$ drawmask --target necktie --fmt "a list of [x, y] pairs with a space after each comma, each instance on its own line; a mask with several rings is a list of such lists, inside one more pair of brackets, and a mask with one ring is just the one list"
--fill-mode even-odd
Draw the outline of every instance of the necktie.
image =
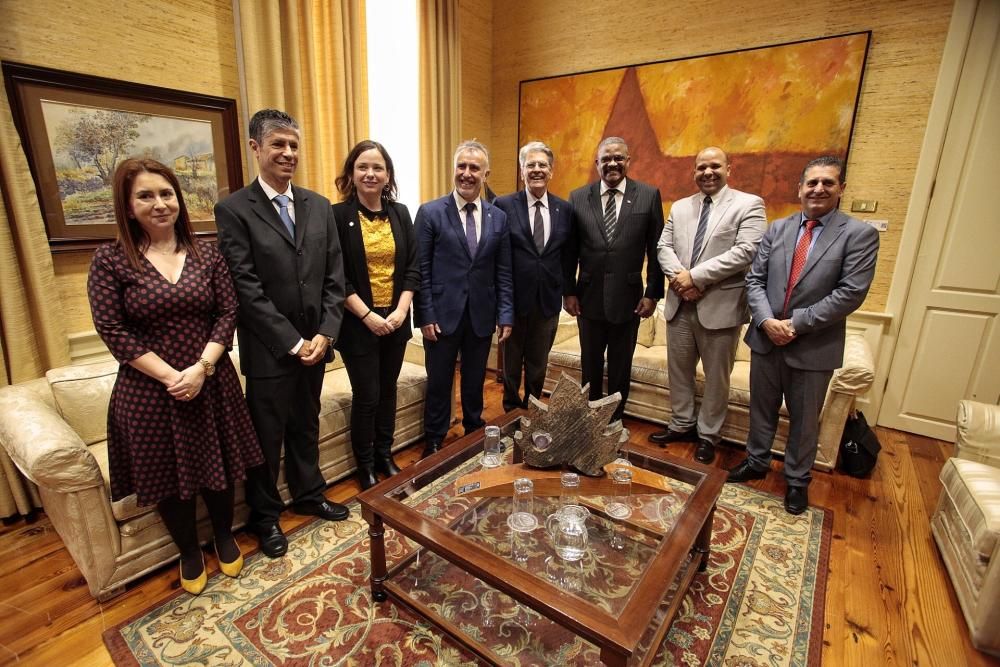
[[693, 267], [702, 250], [702, 246], [707, 230], [708, 221], [710, 216], [712, 201], [710, 196], [705, 196], [699, 219], [693, 244], [690, 265]]
[[819, 224], [819, 220], [807, 220], [805, 224], [805, 229], [800, 238], [796, 246], [794, 253], [788, 281], [783, 309], [782, 311], [785, 317], [788, 317], [788, 308], [793, 290], [806, 263], [807, 257], [813, 234], [813, 229]]
[[612, 188], [607, 191], [608, 197], [604, 213], [604, 222], [607, 240], [610, 242], [614, 232], [616, 223], [616, 195], [618, 191]]
[[541, 201], [536, 201], [534, 205], [535, 209], [533, 224], [533, 238], [537, 251], [541, 253], [544, 247], [544, 225], [541, 211], [542, 205]]
[[280, 194], [274, 197], [274, 201], [278, 203], [279, 207], [279, 216], [293, 240], [295, 238], [294, 223], [292, 220], [288, 211], [288, 206], [290, 202], [290, 197]]
[[475, 257], [478, 245], [475, 220], [473, 213], [476, 207], [474, 203], [467, 203], [464, 208], [466, 212], [466, 235], [469, 252], [472, 257]]

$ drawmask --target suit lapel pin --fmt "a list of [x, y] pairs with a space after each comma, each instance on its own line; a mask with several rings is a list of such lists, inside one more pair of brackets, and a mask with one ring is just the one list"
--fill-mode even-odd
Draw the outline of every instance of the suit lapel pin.
[[355, 223], [352, 219], [352, 221], [349, 221], [349, 226], [352, 227], [356, 224]]

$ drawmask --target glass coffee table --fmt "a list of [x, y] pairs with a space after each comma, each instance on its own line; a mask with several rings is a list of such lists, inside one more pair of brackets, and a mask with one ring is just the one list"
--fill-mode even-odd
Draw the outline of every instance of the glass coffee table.
[[[534, 497], [533, 509], [540, 526], [527, 534], [510, 530], [511, 497], [471, 497], [458, 494], [456, 480], [480, 469], [483, 436], [481, 431], [456, 442], [358, 496], [371, 538], [371, 591], [376, 602], [391, 596], [492, 664], [564, 664], [647, 665], [652, 662], [696, 572], [707, 564], [714, 511], [725, 480], [725, 471], [657, 453], [629, 454], [631, 464], [666, 476], [673, 492], [662, 495], [633, 495], [630, 499], [631, 517], [613, 520], [605, 511], [606, 496], [581, 496], [580, 503], [588, 508], [588, 547], [581, 561], [560, 560], [545, 525], [547, 516], [558, 509], [559, 498]], [[514, 433], [524, 412], [516, 411], [493, 421], [507, 435]], [[411, 540], [386, 540], [385, 525]]]

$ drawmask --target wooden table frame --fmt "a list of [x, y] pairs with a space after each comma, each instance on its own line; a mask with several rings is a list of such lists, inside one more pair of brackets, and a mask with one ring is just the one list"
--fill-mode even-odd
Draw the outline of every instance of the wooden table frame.
[[[494, 551], [469, 540], [387, 495], [448, 463], [472, 448], [481, 446], [482, 430], [451, 444], [358, 496], [364, 518], [368, 522], [371, 554], [371, 592], [377, 602], [386, 601], [387, 593], [435, 624], [473, 652], [493, 664], [501, 664], [499, 656], [459, 631], [457, 627], [410, 598], [389, 579], [384, 542], [385, 524], [468, 573], [598, 646], [603, 663], [610, 666], [626, 665], [635, 652], [672, 582], [678, 581], [677, 591], [640, 665], [647, 665], [654, 656], [696, 572], [705, 570], [709, 556], [712, 520], [725, 480], [725, 471], [658, 453], [633, 454], [634, 459], [648, 458], [666, 466], [673, 477], [694, 486], [687, 505], [641, 577], [644, 581], [665, 583], [645, 586], [640, 583], [616, 618], [498, 556]], [[502, 427], [527, 413], [517, 410], [490, 422]], [[393, 568], [395, 573], [406, 561]], [[621, 624], [619, 618], [629, 619]]]

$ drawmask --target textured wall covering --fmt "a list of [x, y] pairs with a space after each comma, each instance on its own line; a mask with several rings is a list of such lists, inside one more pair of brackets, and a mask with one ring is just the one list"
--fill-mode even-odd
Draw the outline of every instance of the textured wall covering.
[[[135, 0], [123, 0], [111, 4], [97, 0], [34, 0], [26, 2], [4, 0], [0, 5], [0, 59], [158, 86], [238, 99], [239, 91], [233, 17], [231, 0], [168, 0], [152, 3]], [[93, 329], [85, 292], [86, 272], [90, 262], [90, 253], [67, 253], [53, 256], [55, 278], [65, 329], [67, 334]], [[30, 173], [17, 175], [30, 185]], [[11, 123], [6, 109], [3, 124]]]
[[[904, 221], [952, 8], [952, 0], [917, 0], [911, 2], [848, 0], [819, 7], [795, 5], [784, 0], [739, 0], [711, 6], [660, 0], [637, 0], [612, 11], [607, 4], [559, 0], [541, 3], [516, 0], [495, 0], [493, 18], [491, 146], [495, 153], [513, 156], [517, 146], [518, 114], [518, 87], [520, 80], [705, 54], [867, 30], [873, 31], [849, 162], [847, 199], [878, 199], [880, 208], [874, 218], [890, 220], [889, 232], [883, 234], [877, 277], [864, 308], [883, 312]], [[511, 191], [516, 185], [516, 161], [494, 159], [491, 183], [498, 192]]]

